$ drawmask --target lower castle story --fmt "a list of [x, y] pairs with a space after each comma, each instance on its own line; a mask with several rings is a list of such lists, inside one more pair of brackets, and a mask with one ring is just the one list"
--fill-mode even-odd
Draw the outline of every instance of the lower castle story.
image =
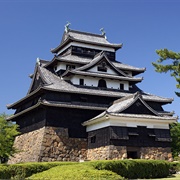
[[36, 162], [59, 161], [75, 161], [98, 160], [112, 160], [132, 158], [149, 159], [156, 159], [167, 160], [172, 161], [171, 147], [134, 147], [128, 146], [108, 145], [92, 148], [88, 148], [88, 138], [73, 138], [69, 137], [67, 128], [47, 127], [43, 127], [43, 128], [26, 133], [23, 134], [16, 137], [14, 145], [20, 152], [14, 155], [16, 156], [10, 158], [8, 162], [10, 164], [18, 163], [23, 162]]

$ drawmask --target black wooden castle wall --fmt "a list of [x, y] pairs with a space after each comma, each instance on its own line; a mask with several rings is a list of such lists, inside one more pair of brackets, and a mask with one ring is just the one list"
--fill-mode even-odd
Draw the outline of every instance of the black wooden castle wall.
[[38, 107], [40, 108], [37, 108], [29, 112], [28, 112], [21, 116], [16, 119], [15, 119], [17, 124], [19, 125], [19, 130], [21, 133], [25, 133], [33, 131], [41, 128], [45, 126], [46, 120], [46, 110], [42, 107]]
[[168, 129], [155, 129], [147, 128], [143, 126], [138, 126], [137, 128], [129, 127], [124, 127], [110, 126], [112, 127], [107, 127], [96, 130], [89, 132], [88, 133], [88, 148], [93, 149], [91, 148], [96, 148], [98, 147], [111, 145], [120, 146], [142, 147], [170, 147], [171, 141], [170, 133]]
[[80, 94], [74, 93], [68, 93], [64, 92], [58, 93], [60, 92], [53, 92], [49, 91], [47, 92], [46, 93], [45, 98], [50, 101], [55, 101], [59, 102], [57, 101], [64, 102], [81, 102], [94, 103], [96, 104], [109, 106], [113, 101], [117, 99], [118, 98], [111, 97], [107, 97], [95, 95]]
[[92, 118], [96, 116], [102, 112], [103, 111], [95, 110], [82, 109], [68, 108], [49, 107], [45, 110], [47, 111], [46, 116], [46, 126], [60, 127], [67, 128], [68, 128], [69, 137], [80, 138], [87, 138], [86, 127], [82, 126], [82, 124], [83, 122]]

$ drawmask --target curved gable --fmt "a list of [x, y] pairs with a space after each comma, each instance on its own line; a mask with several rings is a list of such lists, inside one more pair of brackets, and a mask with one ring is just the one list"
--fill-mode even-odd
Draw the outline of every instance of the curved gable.
[[108, 113], [119, 113], [132, 114], [136, 114], [151, 115], [160, 116], [160, 114], [158, 114], [158, 112], [153, 109], [143, 100], [142, 95], [138, 92], [137, 92], [133, 95], [131, 95], [125, 98], [120, 99], [114, 102], [114, 104], [110, 107], [107, 109]]

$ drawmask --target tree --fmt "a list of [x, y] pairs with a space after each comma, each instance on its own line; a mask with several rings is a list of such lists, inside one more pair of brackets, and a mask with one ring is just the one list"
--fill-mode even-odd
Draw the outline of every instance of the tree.
[[4, 112], [3, 114], [0, 114], [0, 163], [3, 162], [8, 159], [8, 157], [13, 155], [17, 150], [13, 147], [14, 140], [16, 135], [20, 134], [19, 133], [17, 130], [18, 126], [17, 125], [12, 123], [12, 122], [6, 120], [7, 116]]
[[[177, 53], [167, 49], [159, 49], [161, 50], [156, 50], [156, 53], [160, 56], [156, 63], [154, 62], [152, 63], [155, 68], [155, 71], [161, 73], [165, 73], [170, 72], [170, 75], [175, 78], [175, 79], [177, 82], [176, 86], [179, 90], [180, 88], [180, 53]], [[180, 98], [180, 92], [175, 92], [177, 96], [179, 96]], [[171, 60], [173, 62], [169, 63], [167, 62], [167, 60]], [[164, 65], [162, 64], [163, 62], [164, 64]]]
[[173, 157], [176, 157], [180, 155], [180, 123], [174, 123], [170, 125], [170, 130], [172, 141], [172, 151]]

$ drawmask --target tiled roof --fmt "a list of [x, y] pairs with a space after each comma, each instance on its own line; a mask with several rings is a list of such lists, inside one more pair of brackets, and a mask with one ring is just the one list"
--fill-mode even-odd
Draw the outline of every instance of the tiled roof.
[[88, 125], [97, 123], [101, 121], [106, 120], [104, 119], [108, 116], [124, 117], [124, 118], [145, 119], [149, 119], [157, 121], [157, 120], [161, 121], [159, 120], [167, 120], [167, 123], [174, 123], [176, 122], [178, 118], [177, 117], [165, 116], [155, 116], [151, 115], [139, 114], [132, 114], [118, 113], [114, 113], [108, 114], [105, 110], [104, 112], [93, 118], [89, 120], [84, 122], [82, 125], [84, 126], [88, 126]]
[[175, 120], [172, 122], [176, 122], [178, 118], [177, 117], [167, 116], [155, 116], [151, 115], [139, 114], [132, 114], [118, 113], [111, 113], [110, 115], [122, 117], [126, 117], [137, 118], [145, 118], [150, 119], [165, 120]]
[[[80, 64], [83, 65], [90, 63], [92, 60], [92, 58], [87, 58], [79, 56], [69, 54], [65, 56], [60, 56], [54, 57], [53, 61], [49, 62], [45, 67], [46, 67], [55, 61], [63, 62], [74, 63]], [[144, 72], [145, 70], [145, 68], [140, 68], [136, 67], [121, 63], [117, 61], [116, 62], [112, 62], [113, 65], [117, 68], [123, 70], [131, 71]]]
[[[41, 66], [38, 66], [37, 69], [38, 70], [41, 77], [46, 83], [44, 86], [40, 87], [36, 90], [30, 93], [25, 97], [14, 103], [7, 106], [8, 108], [9, 109], [21, 102], [30, 97], [42, 89], [53, 91], [63, 92], [72, 93], [83, 94], [94, 95], [120, 98], [128, 96], [133, 94], [135, 92], [130, 92], [117, 90], [109, 89], [99, 89], [83, 86], [85, 87], [76, 86], [72, 84], [67, 82], [58, 76], [54, 74], [45, 68]], [[163, 104], [171, 103], [174, 100], [171, 98], [166, 98], [142, 92], [142, 96], [145, 101], [152, 101], [159, 102]]]
[[104, 62], [105, 60], [107, 64], [108, 62], [108, 64], [113, 70], [119, 74], [125, 76], [129, 76], [127, 75], [122, 71], [116, 68], [113, 64], [108, 58], [104, 52], [102, 51], [96, 55], [92, 61], [87, 64], [76, 69], [77, 70], [79, 71], [86, 70], [94, 66], [103, 59]]
[[[97, 123], [100, 121], [104, 120], [109, 116], [125, 117], [132, 118], [148, 119], [161, 120], [168, 120], [174, 122], [176, 122], [178, 118], [167, 115], [168, 114], [159, 113], [153, 109], [143, 100], [143, 96], [138, 92], [135, 93], [135, 94], [116, 100], [108, 109], [97, 116], [83, 123], [84, 126], [91, 125], [89, 124]], [[150, 110], [153, 114], [143, 114], [143, 111], [142, 114], [134, 114], [124, 113], [123, 111], [133, 105], [138, 99], [144, 104], [144, 106]]]
[[43, 67], [44, 66], [50, 62], [47, 60], [40, 59], [40, 63]]
[[57, 53], [59, 50], [60, 49], [66, 45], [70, 42], [72, 41], [77, 42], [83, 43], [96, 45], [108, 47], [111, 47], [117, 50], [118, 49], [122, 47], [122, 44], [116, 44], [108, 42], [103, 35], [94, 34], [85, 32], [75, 31], [76, 30], [71, 30], [69, 31], [63, 35], [63, 38], [60, 45], [50, 51], [53, 53]]
[[[45, 68], [41, 67], [39, 67], [43, 75], [47, 78], [49, 83], [47, 86], [43, 87], [45, 89], [60, 91], [66, 92], [77, 93], [88, 94], [104, 96], [119, 97], [124, 97], [134, 93], [130, 93], [119, 91], [110, 90], [92, 89], [88, 88], [84, 87], [84, 88], [77, 87], [65, 81], [51, 72]], [[165, 102], [169, 103], [173, 101], [173, 99], [169, 98], [165, 98], [150, 94], [143, 93], [143, 95], [142, 95], [144, 100], [151, 101]]]
[[142, 78], [131, 77], [127, 77], [115, 75], [112, 75], [103, 73], [99, 74], [101, 73], [88, 72], [80, 71], [73, 70], [68, 72], [70, 73], [68, 74], [77, 74], [79, 75], [90, 76], [104, 78], [114, 79], [121, 80], [127, 80], [131, 82], [141, 82], [142, 80]]
[[120, 69], [134, 71], [138, 71], [143, 72], [147, 69], [145, 68], [140, 68], [132, 66], [118, 62], [111, 62], [115, 65], [114, 66]]
[[87, 41], [92, 41], [90, 42], [98, 43], [107, 44], [107, 45], [111, 44], [111, 43], [107, 41], [103, 35], [100, 35], [91, 33], [83, 32], [72, 30], [71, 29], [68, 33], [68, 35], [76, 39]]
[[[139, 82], [142, 81], [142, 78], [138, 78], [130, 76], [126, 74], [122, 71], [116, 68], [108, 58], [103, 51], [99, 53], [92, 61], [85, 65], [80, 67], [73, 70], [68, 70], [61, 76], [64, 77], [69, 74], [75, 74], [89, 76], [104, 78], [115, 79], [122, 80], [126, 80], [135, 82]], [[111, 68], [119, 75], [115, 75], [103, 73], [98, 73], [86, 71], [86, 70], [91, 68], [98, 64], [103, 58], [103, 61], [107, 61], [106, 62], [110, 68]]]
[[87, 103], [83, 102], [79, 103], [75, 102], [67, 103], [69, 102], [60, 102], [52, 101], [42, 100], [44, 101], [40, 101], [36, 104], [35, 105], [28, 108], [18, 113], [7, 118], [7, 120], [11, 120], [17, 117], [34, 109], [42, 105], [47, 106], [56, 107], [73, 108], [93, 110], [100, 110], [102, 111], [106, 109], [108, 107], [106, 106], [105, 106], [93, 103]]
[[126, 97], [119, 99], [115, 101], [114, 101], [113, 105], [110, 106], [107, 110], [107, 112], [111, 114], [112, 113], [118, 113], [122, 112], [133, 104], [138, 100], [140, 100], [143, 105], [150, 110], [153, 114], [157, 116], [161, 116], [162, 115], [158, 114], [158, 112], [151, 108], [143, 99], [141, 94], [139, 93], [141, 92], [137, 92], [132, 95], [130, 95]]

